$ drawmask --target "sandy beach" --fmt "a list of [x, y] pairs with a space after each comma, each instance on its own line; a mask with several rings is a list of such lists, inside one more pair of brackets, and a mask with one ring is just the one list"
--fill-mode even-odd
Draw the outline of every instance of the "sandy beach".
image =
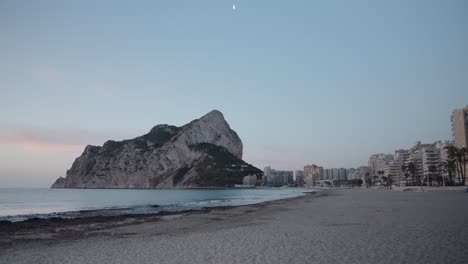
[[399, 192], [390, 190], [346, 189], [327, 191], [302, 197], [262, 204], [169, 215], [122, 217], [110, 219], [91, 219], [81, 222], [62, 222], [25, 226], [4, 226], [0, 230], [0, 263], [244, 263], [468, 263], [468, 193], [458, 192]]

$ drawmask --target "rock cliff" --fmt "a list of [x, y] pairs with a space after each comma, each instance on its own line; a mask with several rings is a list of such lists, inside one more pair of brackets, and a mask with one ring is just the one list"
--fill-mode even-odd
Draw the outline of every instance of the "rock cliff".
[[242, 160], [242, 142], [237, 134], [225, 120], [221, 112], [214, 110], [204, 116], [181, 127], [166, 125], [158, 125], [152, 128], [150, 132], [142, 136], [130, 140], [116, 141], [110, 140], [104, 143], [102, 147], [88, 145], [80, 157], [76, 159], [72, 166], [67, 172], [65, 178], [61, 177], [53, 184], [51, 188], [179, 188], [202, 187], [224, 187], [242, 183], [242, 178], [250, 173], [260, 175], [261, 171]]

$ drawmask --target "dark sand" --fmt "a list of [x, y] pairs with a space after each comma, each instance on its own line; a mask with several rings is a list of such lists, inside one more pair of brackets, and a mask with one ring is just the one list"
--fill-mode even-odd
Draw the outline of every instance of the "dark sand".
[[329, 191], [298, 198], [255, 205], [216, 209], [168, 215], [131, 216], [107, 218], [41, 221], [18, 224], [0, 224], [0, 263], [223, 263], [378, 263], [468, 263], [468, 193], [458, 192], [397, 192], [389, 190], [350, 189]]

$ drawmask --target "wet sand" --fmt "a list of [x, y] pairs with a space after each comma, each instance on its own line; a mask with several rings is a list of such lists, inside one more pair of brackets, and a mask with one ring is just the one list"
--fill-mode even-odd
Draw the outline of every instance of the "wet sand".
[[79, 220], [62, 220], [16, 225], [0, 224], [0, 263], [244, 263], [466, 263], [468, 259], [468, 193], [458, 192], [398, 192], [390, 190], [356, 189], [327, 191], [297, 198], [256, 205], [213, 209], [165, 215], [133, 216]]

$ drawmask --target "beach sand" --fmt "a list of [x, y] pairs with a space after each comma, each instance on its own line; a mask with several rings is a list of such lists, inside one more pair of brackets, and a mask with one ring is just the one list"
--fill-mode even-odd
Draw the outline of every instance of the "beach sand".
[[438, 263], [468, 263], [468, 193], [458, 192], [398, 192], [390, 190], [356, 189], [343, 189], [323, 192], [303, 197], [261, 204], [161, 216], [139, 216], [87, 221], [80, 223], [44, 224], [40, 227], [14, 228], [0, 230], [0, 263], [220, 263], [224, 264], [233, 263]]

